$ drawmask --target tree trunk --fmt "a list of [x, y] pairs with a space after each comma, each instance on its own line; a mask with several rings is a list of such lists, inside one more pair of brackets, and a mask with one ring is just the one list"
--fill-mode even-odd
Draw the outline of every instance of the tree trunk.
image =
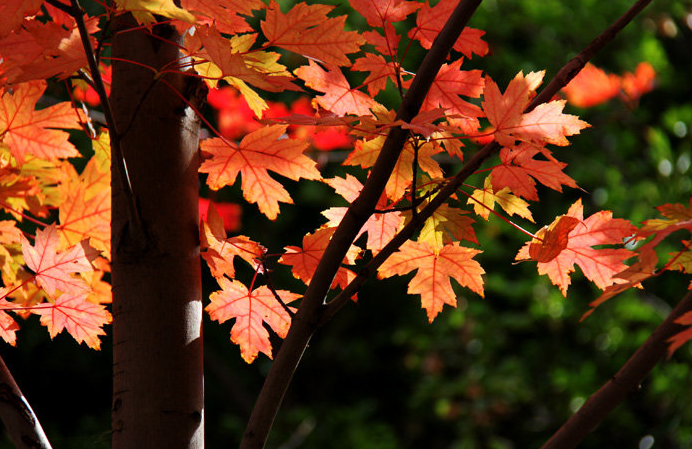
[[160, 69], [178, 69], [182, 57], [176, 44], [181, 38], [169, 25], [156, 25], [148, 29], [141, 29], [128, 14], [119, 19], [115, 27], [116, 36], [113, 41], [113, 79], [111, 101], [118, 139], [127, 167], [132, 196], [116, 174], [118, 164], [113, 160], [112, 282], [113, 290], [113, 449], [149, 448], [204, 448], [202, 311], [198, 229], [198, 153], [199, 123], [195, 113], [172, 89], [195, 102], [201, 91], [191, 92], [198, 87], [193, 78], [177, 74], [156, 75]]

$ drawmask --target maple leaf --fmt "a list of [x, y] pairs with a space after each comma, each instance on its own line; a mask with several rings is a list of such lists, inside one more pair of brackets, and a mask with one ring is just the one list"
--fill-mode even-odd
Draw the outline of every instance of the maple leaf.
[[[430, 49], [433, 42], [446, 23], [450, 16], [456, 6], [456, 2], [446, 1], [441, 1], [432, 8], [427, 1], [422, 6], [416, 17], [416, 27], [410, 30], [408, 34], [410, 38], [418, 40], [425, 49]], [[482, 57], [488, 53], [488, 44], [480, 39], [486, 32], [471, 28], [465, 27], [454, 45], [454, 50], [460, 52], [470, 59], [474, 53]]]
[[364, 17], [369, 25], [376, 27], [384, 26], [384, 22], [398, 22], [403, 20], [409, 15], [419, 9], [422, 5], [416, 2], [400, 0], [351, 0], [350, 5]]
[[541, 144], [548, 143], [564, 146], [569, 144], [565, 136], [578, 134], [580, 130], [591, 125], [580, 120], [575, 116], [561, 113], [565, 105], [565, 100], [557, 100], [542, 104], [526, 114], [523, 113], [535, 91], [542, 81], [545, 72], [532, 72], [525, 76], [520, 71], [509, 84], [504, 94], [501, 94], [498, 87], [490, 77], [486, 77], [482, 107], [488, 119], [494, 128], [494, 138], [501, 146], [512, 147], [517, 139]]
[[566, 95], [568, 102], [578, 107], [585, 108], [592, 107], [603, 103], [618, 95], [620, 91], [620, 78], [614, 74], [607, 74], [601, 69], [588, 62], [581, 70], [561, 91]]
[[[429, 243], [433, 249], [440, 249], [445, 245], [463, 239], [478, 244], [475, 233], [471, 225], [475, 222], [473, 219], [465, 215], [467, 212], [461, 209], [451, 207], [447, 204], [443, 204], [425, 221], [417, 241]], [[425, 202], [418, 207], [423, 207], [428, 203]]]
[[253, 11], [264, 9], [266, 5], [260, 0], [181, 0], [181, 7], [195, 15], [197, 20], [196, 25], [212, 24], [221, 32], [231, 34], [253, 31], [252, 27], [248, 24], [246, 20], [238, 15], [252, 16]]
[[397, 34], [396, 30], [393, 24], [389, 22], [385, 22], [383, 30], [385, 35], [383, 35], [376, 31], [367, 31], [363, 32], [363, 36], [366, 40], [368, 44], [374, 45], [376, 50], [381, 54], [390, 56], [394, 60], [395, 60], [401, 36]]
[[456, 242], [444, 246], [440, 249], [436, 250], [426, 242], [407, 241], [401, 246], [400, 250], [388, 258], [378, 269], [378, 276], [382, 278], [397, 275], [404, 275], [412, 271], [418, 270], [408, 285], [407, 293], [421, 295], [422, 306], [427, 312], [430, 323], [442, 309], [444, 304], [456, 307], [456, 297], [449, 279], [453, 278], [462, 286], [467, 287], [482, 297], [484, 296], [482, 274], [485, 272], [478, 262], [472, 259], [480, 250], [463, 247]]
[[[460, 98], [460, 95], [475, 98], [480, 96], [484, 89], [484, 81], [481, 70], [466, 71], [459, 69], [464, 59], [462, 58], [452, 63], [442, 65], [433, 82], [421, 108], [422, 111], [440, 108], [446, 109], [449, 116], [448, 121], [451, 125], [460, 127], [465, 134], [473, 134], [479, 127], [478, 117], [482, 117], [484, 113], [479, 107]], [[410, 81], [404, 84], [410, 87]]]
[[200, 235], [202, 254], [214, 277], [220, 278], [226, 275], [231, 278], [235, 278], [235, 269], [233, 263], [236, 255], [257, 270], [257, 260], [264, 256], [266, 249], [245, 236], [236, 236], [227, 238], [222, 219], [219, 215], [214, 205], [210, 201], [206, 215], [206, 220], [202, 222], [202, 226], [200, 230]]
[[[272, 359], [272, 349], [265, 323], [282, 338], [286, 337], [291, 321], [291, 317], [282, 304], [275, 298], [273, 293], [265, 285], [250, 291], [241, 282], [222, 277], [217, 279], [222, 290], [212, 293], [210, 297], [211, 303], [205, 307], [211, 319], [222, 323], [232, 318], [236, 319], [231, 331], [231, 340], [240, 346], [242, 358], [248, 363], [252, 363], [260, 351]], [[301, 296], [284, 290], [275, 291], [286, 305]]]
[[636, 229], [628, 220], [612, 218], [612, 211], [600, 211], [584, 220], [582, 203], [579, 199], [570, 208], [566, 215], [558, 217], [555, 222], [539, 233], [546, 241], [534, 240], [524, 245], [517, 254], [516, 260], [540, 259], [537, 264], [539, 274], [547, 274], [553, 284], [558, 286], [565, 297], [570, 281], [569, 274], [573, 272], [575, 264], [579, 266], [586, 277], [600, 289], [604, 289], [618, 281], [616, 275], [628, 267], [622, 262], [636, 254], [624, 248], [592, 248], [599, 245], [620, 245], [625, 238], [635, 235]]
[[356, 59], [351, 70], [360, 71], [366, 71], [370, 73], [363, 83], [367, 87], [369, 95], [374, 98], [381, 90], [385, 89], [387, 80], [391, 79], [393, 83], [396, 83], [396, 64], [385, 60], [382, 56], [370, 53], [366, 53], [363, 57]]
[[317, 91], [325, 93], [325, 95], [317, 96], [313, 101], [325, 109], [341, 116], [346, 114], [365, 115], [371, 115], [370, 109], [378, 105], [376, 101], [364, 93], [356, 89], [352, 88], [339, 68], [331, 68], [326, 71], [322, 69], [319, 65], [311, 60], [308, 66], [301, 66], [294, 71], [295, 75], [304, 80], [307, 86]]
[[[299, 279], [307, 285], [311, 282], [314, 273], [323, 255], [336, 228], [322, 228], [311, 234], [307, 234], [303, 239], [302, 247], [290, 246], [284, 248], [286, 252], [281, 257], [278, 262], [292, 267], [292, 272], [295, 278]], [[331, 288], [338, 286], [343, 289], [356, 277], [355, 272], [341, 266], [338, 270], [332, 283]], [[348, 264], [354, 264], [359, 252], [358, 247], [352, 246], [349, 250], [344, 258], [343, 263]]]
[[319, 179], [320, 175], [313, 160], [303, 154], [309, 144], [297, 140], [282, 138], [286, 131], [288, 125], [271, 125], [259, 129], [245, 136], [239, 144], [220, 138], [207, 139], [199, 143], [202, 151], [211, 155], [211, 159], [206, 160], [200, 165], [199, 172], [208, 173], [207, 183], [212, 189], [217, 190], [226, 185], [233, 185], [239, 173], [242, 177], [242, 189], [244, 197], [248, 202], [257, 203], [260, 211], [273, 221], [279, 214], [279, 202], [292, 203], [291, 197], [281, 184], [269, 176], [268, 169], [293, 180], [304, 179]]
[[47, 159], [73, 157], [79, 155], [78, 151], [68, 140], [69, 136], [67, 132], [49, 128], [57, 128], [80, 129], [78, 117], [69, 102], [60, 103], [41, 110], [35, 110], [36, 103], [46, 89], [46, 81], [33, 81], [14, 86], [11, 92], [4, 89], [0, 89], [2, 96], [0, 100], [0, 141], [6, 144], [20, 166], [29, 154]]
[[[688, 341], [692, 339], [692, 327], [688, 327], [688, 328], [678, 333], [666, 341], [670, 343], [668, 350], [668, 357], [671, 357], [674, 352], [680, 347]], [[692, 326], [692, 312], [686, 312], [686, 313], [677, 318], [674, 322], [681, 325], [686, 326]]]
[[[52, 22], [44, 23], [34, 18], [27, 18], [20, 29], [0, 40], [0, 79], [5, 78], [4, 83], [9, 84], [17, 84], [28, 81], [46, 79], [57, 75], [59, 79], [64, 79], [80, 69], [87, 66], [87, 62], [80, 33], [77, 27], [73, 25], [71, 29], [65, 30], [60, 24]], [[98, 31], [98, 18], [89, 18], [86, 22], [87, 32], [90, 34]], [[92, 37], [88, 36], [94, 46], [96, 42]]]
[[151, 24], [156, 22], [155, 14], [173, 19], [178, 19], [190, 23], [195, 23], [195, 18], [191, 13], [184, 9], [177, 6], [173, 0], [114, 0], [117, 6], [126, 11], [130, 11], [140, 24]]
[[344, 31], [346, 16], [330, 18], [326, 15], [335, 7], [327, 5], [308, 5], [302, 2], [294, 5], [288, 13], [282, 13], [277, 2], [272, 0], [267, 9], [266, 19], [261, 22], [261, 28], [268, 41], [267, 45], [277, 46], [313, 59], [321, 61], [327, 65], [346, 66], [352, 64], [346, 54], [357, 52], [365, 42], [364, 38], [354, 31]]
[[562, 193], [562, 185], [574, 188], [578, 187], [576, 182], [562, 171], [568, 165], [552, 158], [545, 161], [535, 159], [534, 156], [540, 152], [544, 154], [550, 154], [546, 148], [539, 148], [527, 143], [522, 143], [515, 147], [501, 149], [500, 154], [501, 165], [492, 169], [492, 185], [494, 190], [500, 190], [506, 187], [518, 196], [535, 201], [539, 201], [534, 179], [557, 191]]
[[111, 212], [110, 163], [110, 141], [107, 133], [102, 133], [98, 140], [93, 143], [95, 155], [90, 159], [79, 178], [61, 183], [60, 188], [63, 198], [59, 206], [60, 234], [69, 247], [84, 240], [89, 240], [90, 246], [102, 252], [106, 258], [110, 259], [110, 230]]
[[62, 252], [58, 252], [59, 238], [58, 231], [55, 225], [51, 225], [42, 230], [37, 230], [35, 242], [33, 247], [28, 240], [22, 236], [21, 243], [23, 257], [27, 266], [34, 271], [37, 284], [47, 292], [50, 297], [55, 298], [57, 291], [76, 295], [88, 292], [89, 288], [84, 280], [70, 276], [72, 273], [92, 271], [92, 267], [88, 254], [88, 245], [78, 244], [71, 247]]
[[64, 293], [55, 299], [54, 303], [44, 303], [32, 309], [32, 313], [39, 315], [41, 324], [47, 327], [52, 338], [65, 329], [79, 343], [84, 342], [90, 347], [97, 350], [101, 349], [99, 336], [104, 335], [103, 325], [111, 323], [112, 319], [111, 315], [103, 305], [91, 303], [86, 300], [86, 295], [82, 294]]
[[0, 289], [0, 337], [6, 342], [12, 346], [16, 346], [16, 331], [19, 330], [19, 326], [16, 322], [5, 310], [11, 310], [16, 307], [16, 305], [4, 299], [7, 295], [8, 289], [4, 287]]
[[[365, 223], [354, 240], [358, 239], [362, 234], [367, 233], [366, 248], [376, 252], [380, 251], [394, 236], [402, 224], [403, 218], [400, 212], [395, 211], [384, 213], [377, 213], [372, 215]], [[334, 188], [337, 194], [341, 195], [347, 202], [351, 203], [357, 198], [363, 186], [356, 178], [347, 173], [346, 178], [337, 177], [323, 181]], [[328, 220], [327, 227], [336, 227], [340, 223], [348, 208], [346, 207], [333, 207], [321, 212]], [[378, 202], [376, 206], [377, 209], [385, 209], [387, 206], [387, 198], [383, 195]]]
[[474, 212], [487, 220], [491, 211], [494, 210], [495, 203], [499, 204], [510, 216], [515, 214], [532, 222], [533, 222], [532, 215], [528, 208], [528, 203], [520, 198], [512, 194], [507, 187], [495, 192], [492, 186], [492, 174], [485, 179], [483, 189], [475, 189], [471, 197], [467, 200], [467, 204], [473, 204], [474, 208]]
[[7, 35], [13, 30], [17, 29], [22, 23], [25, 17], [30, 16], [36, 13], [40, 10], [42, 4], [42, 0], [4, 0], [0, 5], [0, 38], [1, 38]]

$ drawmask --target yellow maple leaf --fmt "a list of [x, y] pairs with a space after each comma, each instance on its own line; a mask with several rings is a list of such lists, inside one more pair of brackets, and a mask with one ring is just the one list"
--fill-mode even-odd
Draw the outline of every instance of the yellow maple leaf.
[[474, 208], [474, 212], [487, 220], [496, 203], [506, 212], [510, 215], [517, 215], [530, 221], [534, 222], [532, 215], [528, 208], [529, 204], [525, 201], [511, 193], [508, 187], [506, 187], [496, 192], [493, 190], [491, 176], [488, 176], [485, 180], [483, 189], [476, 189], [467, 202], [467, 204], [473, 204]]

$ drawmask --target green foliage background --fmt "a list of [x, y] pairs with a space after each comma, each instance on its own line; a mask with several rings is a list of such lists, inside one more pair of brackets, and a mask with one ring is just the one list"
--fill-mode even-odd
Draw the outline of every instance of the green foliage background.
[[[489, 222], [479, 221], [476, 230], [484, 253], [478, 258], [487, 272], [485, 300], [458, 288], [458, 309], [446, 308], [433, 324], [429, 324], [417, 298], [406, 296], [406, 277], [370, 283], [360, 292], [358, 305], [350, 305], [315, 336], [302, 361], [270, 438], [269, 448], [391, 449], [398, 448], [502, 449], [539, 447], [583, 401], [609, 379], [683, 296], [690, 280], [671, 274], [646, 283], [646, 289], [612, 299], [581, 324], [579, 320], [599, 291], [576, 274], [566, 300], [531, 263], [513, 265], [513, 257], [527, 238], [492, 216]], [[593, 63], [615, 74], [634, 70], [638, 62], [648, 60], [658, 72], [657, 87], [633, 109], [615, 100], [590, 110], [570, 109], [594, 126], [571, 140], [572, 146], [556, 149], [555, 156], [569, 165], [566, 171], [583, 189], [559, 193], [540, 189], [541, 202], [532, 206], [538, 228], [563, 212], [579, 197], [583, 198], [586, 216], [605, 208], [636, 223], [655, 216], [654, 205], [689, 201], [692, 190], [690, 174], [692, 111], [690, 84], [692, 77], [692, 1], [655, 1]], [[52, 343], [34, 319], [20, 332], [17, 349], [3, 345], [2, 353], [57, 448], [109, 447], [110, 357], [108, 340], [100, 354], [77, 346], [71, 338], [61, 334]], [[485, 0], [469, 25], [484, 30], [493, 55], [468, 61], [468, 67], [481, 68], [503, 87], [518, 71], [547, 70], [546, 80], [630, 5], [632, 1]], [[658, 366], [637, 392], [620, 407], [579, 447], [650, 447], [681, 448], [692, 447], [692, 410], [689, 406], [691, 349], [689, 344]], [[237, 348], [228, 341], [229, 323], [221, 326], [205, 321], [208, 448], [235, 447], [270, 361], [262, 356], [252, 365], [243, 364]], [[296, 205], [282, 207], [282, 216], [273, 224], [257, 214], [254, 206], [244, 207], [244, 232], [278, 253], [323, 222], [318, 213], [327, 204], [335, 204], [331, 189], [314, 183], [291, 184]], [[299, 288], [299, 284], [283, 269], [277, 267], [275, 283]], [[219, 199], [241, 201], [239, 192], [220, 192]], [[358, 15], [348, 21], [356, 29], [365, 24]], [[341, 15], [350, 11], [346, 2], [335, 2]], [[414, 49], [413, 59], [422, 57], [423, 49]], [[207, 292], [216, 288], [209, 276]]]

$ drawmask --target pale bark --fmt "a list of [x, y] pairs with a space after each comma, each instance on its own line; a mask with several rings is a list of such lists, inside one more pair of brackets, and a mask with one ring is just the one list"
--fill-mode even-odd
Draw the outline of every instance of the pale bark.
[[17, 449], [51, 449], [51, 446], [34, 412], [18, 386], [2, 358], [0, 358], [0, 416], [7, 430], [8, 436]]
[[198, 151], [199, 123], [195, 113], [172, 89], [196, 102], [200, 92], [193, 78], [173, 73], [155, 77], [162, 68], [177, 70], [181, 55], [177, 46], [181, 37], [168, 25], [156, 25], [149, 31], [145, 29], [129, 30], [138, 25], [127, 16], [118, 20], [113, 46], [113, 79], [111, 103], [123, 155], [125, 159], [137, 216], [133, 220], [127, 188], [114, 173], [112, 180], [113, 190], [112, 255], [114, 365], [113, 386], [113, 449], [145, 448], [200, 449], [204, 445], [202, 312], [198, 225]]

